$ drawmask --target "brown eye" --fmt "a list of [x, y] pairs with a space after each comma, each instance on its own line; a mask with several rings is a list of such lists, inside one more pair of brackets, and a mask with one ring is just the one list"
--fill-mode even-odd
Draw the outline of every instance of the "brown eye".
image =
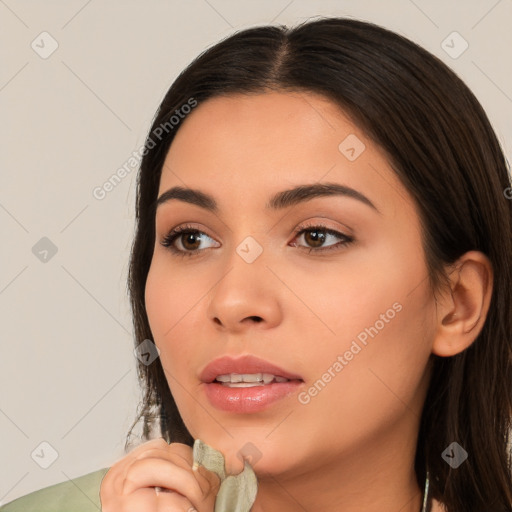
[[[321, 252], [341, 248], [348, 245], [354, 241], [354, 238], [332, 229], [319, 225], [321, 226], [303, 226], [299, 227], [296, 233], [296, 238], [303, 238], [305, 245], [295, 243], [292, 245], [309, 249], [309, 252]], [[342, 240], [337, 243], [332, 243], [325, 246], [324, 244], [329, 241], [334, 239]]]
[[201, 234], [198, 232], [183, 232], [177, 237], [181, 242], [182, 246], [188, 251], [189, 250], [193, 251], [198, 249], [198, 247], [201, 241]]
[[168, 248], [173, 253], [185, 256], [191, 256], [197, 254], [205, 248], [200, 248], [201, 243], [207, 240], [214, 240], [204, 232], [187, 226], [181, 226], [174, 229], [161, 241], [161, 245]]
[[307, 244], [315, 248], [320, 247], [325, 243], [326, 237], [325, 231], [315, 229], [313, 230], [308, 230], [304, 232], [304, 239]]

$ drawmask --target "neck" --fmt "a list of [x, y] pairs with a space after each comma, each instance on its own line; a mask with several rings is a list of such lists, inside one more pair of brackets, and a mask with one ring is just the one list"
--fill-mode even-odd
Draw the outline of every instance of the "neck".
[[[318, 512], [359, 512], [363, 510], [367, 512], [420, 512], [422, 508], [423, 490], [417, 483], [414, 467], [414, 460], [417, 440], [416, 435], [404, 436], [404, 424], [401, 428], [396, 425], [390, 426], [389, 430], [377, 439], [365, 440], [350, 452], [330, 454], [313, 464], [309, 462], [303, 464], [299, 471], [295, 469], [279, 474], [258, 474], [258, 493], [251, 512], [293, 512], [311, 510]], [[406, 431], [415, 432], [416, 422], [409, 417]]]

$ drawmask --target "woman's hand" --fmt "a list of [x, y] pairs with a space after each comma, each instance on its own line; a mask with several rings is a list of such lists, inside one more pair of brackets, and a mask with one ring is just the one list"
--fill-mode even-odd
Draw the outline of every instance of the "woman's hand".
[[147, 442], [139, 446], [111, 467], [102, 480], [100, 491], [100, 498], [103, 512], [213, 512], [216, 497], [220, 484], [220, 477], [200, 466], [197, 471], [192, 471], [193, 459], [192, 448], [182, 443], [167, 443], [162, 437]]

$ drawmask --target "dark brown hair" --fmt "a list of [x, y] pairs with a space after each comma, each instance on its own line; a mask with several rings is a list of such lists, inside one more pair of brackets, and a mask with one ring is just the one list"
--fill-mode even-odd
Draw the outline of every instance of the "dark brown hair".
[[[503, 193], [510, 185], [507, 161], [482, 106], [461, 79], [439, 59], [404, 37], [374, 24], [350, 19], [321, 17], [290, 28], [283, 26], [262, 26], [237, 32], [202, 53], [177, 77], [160, 105], [149, 133], [137, 183], [136, 228], [129, 269], [129, 288], [137, 344], [152, 337], [145, 308], [144, 292], [155, 240], [155, 207], [163, 162], [180, 124], [170, 127], [169, 118], [192, 98], [200, 104], [218, 95], [261, 93], [271, 90], [316, 92], [336, 103], [387, 155], [390, 165], [418, 205], [430, 284], [434, 293], [448, 283], [445, 268], [470, 249], [483, 252], [491, 261], [495, 278], [489, 313], [479, 337], [461, 354], [445, 358], [432, 355], [433, 372], [421, 420], [415, 466], [420, 489], [429, 470], [431, 495], [443, 503], [449, 512], [484, 511], [501, 512], [512, 510], [511, 458], [508, 449], [511, 425], [512, 383], [511, 347], [512, 333], [512, 203]], [[162, 436], [169, 442], [194, 443], [174, 403], [159, 359], [149, 366], [139, 363], [139, 376], [145, 390], [134, 425], [143, 418], [145, 440], [151, 435], [151, 426], [157, 418]], [[440, 455], [455, 440], [470, 454], [466, 462], [453, 470]]]

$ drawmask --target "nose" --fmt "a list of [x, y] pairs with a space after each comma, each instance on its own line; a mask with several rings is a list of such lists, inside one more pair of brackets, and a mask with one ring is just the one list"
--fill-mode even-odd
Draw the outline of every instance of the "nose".
[[221, 278], [209, 293], [209, 302], [207, 311], [208, 319], [214, 323], [216, 329], [240, 333], [257, 325], [259, 329], [267, 329], [278, 325], [282, 316], [279, 281], [267, 267], [262, 255], [253, 262], [248, 264], [236, 253], [229, 260], [227, 267]]

